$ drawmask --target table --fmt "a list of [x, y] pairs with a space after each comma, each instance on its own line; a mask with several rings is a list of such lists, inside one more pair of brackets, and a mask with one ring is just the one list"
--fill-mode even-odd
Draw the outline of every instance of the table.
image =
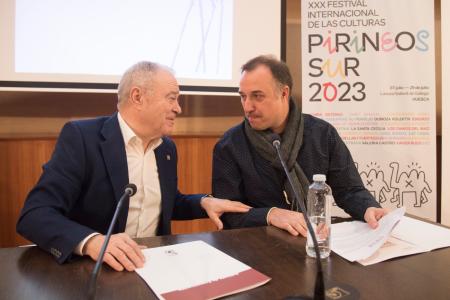
[[[139, 243], [150, 247], [154, 247], [196, 240], [202, 240], [272, 278], [266, 285], [241, 293], [230, 296], [226, 299], [280, 299], [292, 295], [312, 295], [315, 279], [316, 266], [314, 260], [305, 255], [305, 238], [292, 236], [285, 232], [274, 227], [268, 226], [196, 234], [176, 235], [137, 239]], [[365, 267], [355, 263], [350, 263], [333, 253], [323, 263], [325, 277], [329, 280], [353, 286], [359, 293], [361, 299], [450, 299], [450, 247], [422, 254], [399, 258]], [[86, 299], [86, 289], [90, 274], [94, 266], [94, 262], [84, 257], [63, 265], [57, 264], [51, 255], [36, 247], [0, 248], [0, 299]], [[97, 299], [157, 299], [141, 278], [134, 272], [116, 272], [105, 265], [98, 279]]]

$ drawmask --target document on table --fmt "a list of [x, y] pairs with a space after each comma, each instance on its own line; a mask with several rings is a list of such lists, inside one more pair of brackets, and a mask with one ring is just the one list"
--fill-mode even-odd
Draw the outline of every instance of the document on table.
[[251, 289], [266, 283], [272, 279], [202, 241], [194, 241], [178, 244], [147, 249], [143, 250], [146, 260], [145, 267], [135, 270], [143, 279], [160, 299], [213, 299]]
[[347, 222], [335, 224], [332, 225], [331, 236], [331, 250], [349, 261], [356, 261], [366, 259], [375, 253], [387, 240], [394, 227], [401, 219], [405, 212], [405, 208], [403, 207], [389, 213], [379, 220], [379, 226], [375, 229], [370, 228], [368, 224], [360, 221]]
[[[403, 216], [405, 210], [401, 208], [391, 212], [379, 221], [379, 227], [373, 231], [366, 223], [359, 221], [347, 222], [332, 225], [331, 248], [337, 254], [350, 261], [357, 261], [363, 265], [370, 265], [393, 258], [420, 253], [427, 252], [437, 248], [450, 247], [450, 229], [405, 216]], [[392, 228], [388, 230], [391, 224]]]
[[448, 228], [429, 223], [405, 216], [394, 230], [391, 235], [397, 238], [411, 243], [421, 247], [429, 251], [440, 248], [449, 247], [450, 245], [450, 229]]
[[383, 244], [381, 248], [377, 250], [374, 254], [367, 258], [366, 259], [358, 260], [359, 263], [365, 266], [370, 265], [384, 261], [392, 258], [410, 255], [429, 251], [417, 245], [404, 241], [393, 236], [390, 236], [387, 241]]
[[436, 249], [446, 247], [450, 247], [450, 229], [429, 223], [405, 216], [404, 216], [393, 230], [389, 239], [375, 254], [368, 258], [357, 262], [363, 265], [369, 265], [393, 258], [420, 253], [427, 252]]

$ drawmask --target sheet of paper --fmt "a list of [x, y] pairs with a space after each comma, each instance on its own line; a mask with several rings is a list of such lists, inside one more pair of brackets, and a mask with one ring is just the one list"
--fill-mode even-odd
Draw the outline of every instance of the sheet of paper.
[[350, 261], [354, 261], [366, 259], [372, 255], [385, 243], [394, 227], [399, 221], [405, 213], [405, 208], [403, 207], [390, 212], [379, 221], [379, 226], [375, 229], [371, 229], [368, 224], [360, 221], [347, 222], [335, 224], [332, 225], [331, 244], [332, 251]]
[[450, 247], [450, 229], [443, 227], [418, 220], [410, 217], [404, 216], [401, 221], [392, 232], [392, 236], [405, 241], [409, 242], [425, 249], [431, 250], [446, 247]]
[[[270, 280], [270, 278], [202, 241], [196, 241], [147, 249], [142, 250], [146, 258], [146, 262], [143, 268], [135, 270], [145, 281], [160, 299], [167, 299], [186, 298], [186, 292], [190, 295], [195, 294], [195, 299], [212, 299], [258, 286], [263, 284]], [[224, 289], [222, 282], [226, 282], [229, 285]]]
[[428, 250], [419, 246], [407, 242], [396, 238], [392, 236], [382, 245], [382, 247], [376, 251], [373, 255], [366, 259], [358, 260], [359, 263], [365, 266], [375, 264], [392, 258], [420, 253], [427, 252]]
[[409, 255], [426, 252], [439, 248], [450, 246], [450, 229], [425, 222], [405, 216], [403, 217], [391, 233], [391, 236], [383, 246], [370, 257], [364, 260], [357, 261], [363, 265], [375, 264], [382, 261], [397, 257]]

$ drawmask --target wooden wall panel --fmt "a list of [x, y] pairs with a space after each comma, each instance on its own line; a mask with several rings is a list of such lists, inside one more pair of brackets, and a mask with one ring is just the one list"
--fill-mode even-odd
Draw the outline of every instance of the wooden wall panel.
[[30, 243], [16, 233], [15, 228], [16, 223], [25, 198], [32, 187], [40, 176], [43, 163], [49, 159], [54, 147], [55, 139], [33, 139], [31, 140], [0, 140], [0, 247], [20, 245]]
[[[15, 225], [24, 201], [28, 193], [38, 179], [42, 171], [42, 166], [50, 157], [57, 139], [53, 138], [35, 139], [0, 139], [0, 247], [11, 247], [30, 243], [16, 233]], [[213, 147], [218, 138], [214, 137], [173, 137], [177, 145], [179, 158], [178, 165], [178, 177], [180, 190], [184, 193], [209, 193], [211, 189], [211, 160]], [[173, 233], [188, 233], [215, 230], [215, 226], [207, 219], [190, 221], [177, 221], [172, 223]]]
[[[188, 194], [197, 193], [211, 193], [212, 154], [213, 148], [218, 139], [217, 137], [174, 137], [173, 139], [177, 146], [178, 156], [178, 184], [180, 192]], [[172, 232], [175, 234], [208, 231], [216, 230], [214, 223], [208, 219], [200, 219], [202, 220], [184, 221], [172, 221]]]

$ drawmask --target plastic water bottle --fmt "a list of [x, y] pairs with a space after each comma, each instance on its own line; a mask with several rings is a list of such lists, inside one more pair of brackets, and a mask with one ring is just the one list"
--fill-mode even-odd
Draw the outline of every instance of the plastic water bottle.
[[[321, 259], [326, 258], [330, 255], [331, 214], [331, 192], [331, 188], [325, 183], [326, 179], [326, 176], [322, 174], [317, 174], [313, 176], [313, 182], [309, 187], [307, 198], [307, 215], [315, 232], [319, 248], [320, 255]], [[313, 241], [309, 231], [308, 231], [306, 247], [307, 256], [316, 257]]]

